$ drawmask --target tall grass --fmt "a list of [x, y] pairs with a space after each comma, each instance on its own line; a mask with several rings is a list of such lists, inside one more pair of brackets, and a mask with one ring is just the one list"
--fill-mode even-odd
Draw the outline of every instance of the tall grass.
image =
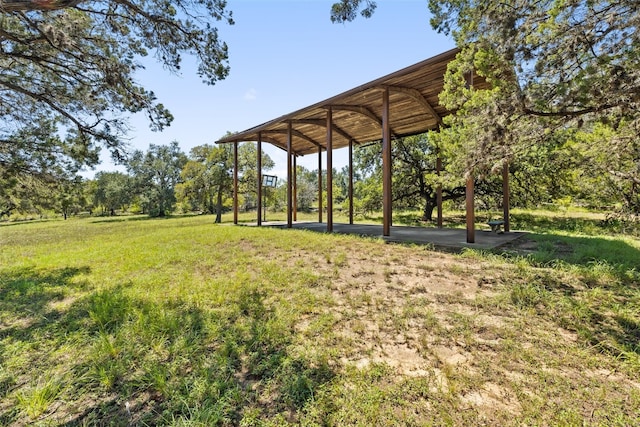
[[531, 236], [539, 243], [536, 252], [496, 254], [468, 251], [462, 255], [443, 254], [415, 246], [388, 245], [372, 239], [291, 230], [215, 225], [209, 216], [149, 220], [140, 218], [90, 219], [0, 225], [0, 425], [37, 425], [509, 425], [639, 424], [640, 390], [640, 285], [636, 259], [640, 246], [635, 239], [551, 230]]

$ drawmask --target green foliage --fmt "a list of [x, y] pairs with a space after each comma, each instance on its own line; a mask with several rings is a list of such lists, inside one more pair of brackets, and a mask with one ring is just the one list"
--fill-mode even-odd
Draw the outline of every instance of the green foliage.
[[[257, 149], [256, 144], [251, 143], [239, 144], [238, 151], [238, 164], [239, 170], [243, 172], [239, 177], [239, 194], [241, 194], [244, 200], [244, 204], [245, 208], [255, 208], [257, 204]], [[263, 173], [272, 169], [275, 165], [274, 161], [262, 151], [262, 169]]]
[[342, 23], [351, 21], [355, 19], [360, 11], [361, 16], [368, 18], [372, 16], [377, 6], [376, 2], [372, 0], [342, 0], [333, 4], [331, 8], [331, 21], [334, 23]]
[[138, 150], [134, 152], [128, 163], [128, 168], [134, 179], [134, 187], [139, 195], [143, 208], [149, 215], [162, 217], [172, 213], [175, 201], [175, 187], [180, 181], [180, 173], [187, 160], [186, 156], [180, 149], [178, 144], [175, 140], [168, 146], [159, 146], [150, 144], [148, 151], [144, 153]]
[[27, 416], [31, 420], [35, 420], [48, 410], [50, 405], [54, 402], [60, 393], [61, 385], [57, 378], [50, 378], [35, 384], [28, 389], [22, 392], [17, 394], [16, 398], [17, 404], [17, 408]]
[[172, 116], [149, 89], [144, 88], [134, 80], [135, 73], [141, 67], [140, 60], [150, 53], [172, 73], [179, 71], [183, 55], [193, 55], [198, 62], [198, 75], [209, 85], [228, 75], [227, 46], [218, 39], [217, 30], [210, 24], [221, 20], [234, 23], [224, 1], [189, 1], [172, 4], [156, 0], [113, 3], [94, 2], [4, 2], [0, 18], [3, 46], [0, 56], [0, 106], [0, 156], [2, 167], [28, 169], [27, 173], [46, 174], [42, 160], [50, 167], [68, 164], [93, 165], [97, 163], [99, 146], [107, 147], [115, 157], [122, 157], [127, 124], [126, 114], [145, 112], [153, 129], [160, 130], [171, 123]]
[[[441, 103], [454, 113], [445, 120], [450, 127], [441, 132], [439, 143], [462, 172], [484, 174], [499, 169], [505, 162], [535, 171], [544, 161], [555, 172], [552, 181], [545, 182], [544, 176], [551, 176], [548, 170], [530, 186], [550, 198], [563, 197], [550, 184], [567, 186], [560, 192], [579, 193], [597, 204], [620, 202], [626, 211], [637, 215], [637, 193], [632, 188], [637, 180], [638, 101], [638, 85], [640, 69], [638, 60], [638, 16], [635, 6], [623, 1], [561, 1], [550, 0], [531, 4], [524, 2], [513, 4], [459, 1], [431, 1], [432, 26], [439, 31], [452, 35], [462, 50], [455, 61], [449, 65]], [[468, 80], [472, 69], [492, 86], [486, 90], [475, 90]], [[592, 190], [603, 190], [599, 202]], [[577, 132], [580, 144], [570, 143]], [[614, 188], [619, 191], [617, 198], [610, 198]], [[588, 183], [596, 184], [596, 188], [589, 188]], [[612, 162], [609, 154], [618, 158]]]
[[95, 178], [95, 186], [93, 196], [93, 201], [95, 206], [101, 206], [103, 212], [108, 211], [112, 216], [118, 209], [125, 210], [133, 202], [133, 185], [131, 177], [121, 172], [107, 172], [101, 171], [96, 174]]
[[[464, 172], [457, 169], [454, 160], [445, 158], [438, 145], [442, 139], [434, 132], [395, 140], [392, 145], [393, 172], [392, 195], [394, 209], [401, 210], [421, 209], [420, 221], [429, 221], [433, 220], [433, 212], [437, 205], [437, 188], [441, 185], [443, 201], [454, 203], [464, 199], [465, 195]], [[366, 215], [382, 209], [382, 177], [381, 148], [379, 143], [356, 149], [354, 163], [357, 172], [354, 191], [355, 192], [355, 211]], [[494, 206], [502, 191], [501, 182], [491, 177], [484, 177], [476, 181], [476, 194], [488, 203], [487, 205]], [[438, 156], [442, 158], [441, 169], [438, 174]]]
[[617, 203], [621, 204], [624, 212], [640, 216], [640, 142], [638, 125], [624, 120], [614, 125], [610, 124], [595, 124], [593, 128], [577, 132], [574, 138], [585, 162], [592, 166], [582, 170], [581, 179], [586, 180], [583, 189], [586, 199], [594, 206], [611, 205]]
[[318, 195], [318, 181], [317, 170], [311, 171], [301, 166], [297, 166], [297, 171], [296, 175], [297, 183], [297, 208], [302, 211], [310, 211], [313, 205], [317, 201]]
[[231, 144], [215, 146], [205, 145], [192, 148], [190, 155], [190, 160], [184, 164], [181, 174], [182, 182], [177, 189], [178, 193], [178, 200], [188, 203], [192, 211], [202, 211], [217, 215], [216, 222], [220, 222], [223, 209], [223, 201], [233, 197], [233, 148]]

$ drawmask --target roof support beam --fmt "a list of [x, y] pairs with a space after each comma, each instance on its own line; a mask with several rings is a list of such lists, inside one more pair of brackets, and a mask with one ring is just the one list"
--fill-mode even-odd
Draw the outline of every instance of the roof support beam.
[[[436, 190], [437, 219], [437, 228], [443, 228], [443, 208], [442, 204], [443, 200], [442, 189], [442, 183], [439, 178]], [[442, 159], [440, 153], [438, 152], [436, 163], [436, 174], [440, 177], [442, 169]]]
[[[338, 110], [343, 111], [348, 111], [357, 113], [369, 118], [377, 124], [382, 130], [382, 119], [376, 115], [373, 111], [364, 106], [354, 105], [348, 105], [343, 104], [339, 105], [331, 105], [334, 111]], [[390, 132], [391, 136], [395, 138], [396, 133], [390, 126]]]
[[369, 118], [381, 127], [382, 127], [382, 119], [376, 115], [373, 111], [364, 106], [356, 105], [348, 105], [340, 104], [338, 105], [330, 105], [334, 110], [347, 111], [358, 113], [365, 116]]
[[[291, 122], [295, 124], [310, 124], [325, 127], [328, 125], [325, 119], [296, 119]], [[333, 132], [334, 131], [341, 136], [348, 140], [353, 140], [353, 137], [347, 132], [342, 129], [338, 126], [332, 123]]]
[[353, 195], [354, 191], [353, 182], [354, 178], [353, 175], [353, 141], [351, 140], [348, 147], [349, 150], [348, 155], [348, 172], [349, 178], [348, 189], [349, 211], [349, 224], [353, 226]]
[[[291, 131], [292, 135], [298, 137], [307, 141], [317, 147], [321, 147], [321, 144], [306, 135], [298, 130], [292, 129]], [[260, 133], [267, 134], [281, 134], [288, 135], [289, 131], [288, 129], [277, 129], [273, 130], [265, 130]]]
[[292, 168], [292, 158], [293, 156], [292, 149], [293, 131], [291, 122], [288, 123], [287, 144], [287, 228], [292, 228], [293, 196], [292, 175], [293, 177]]
[[323, 188], [322, 181], [322, 151], [321, 147], [318, 147], [318, 222], [322, 224], [322, 212], [323, 208], [322, 201], [322, 192]]
[[234, 141], [233, 144], [233, 205], [233, 212], [234, 224], [238, 225], [238, 182], [239, 184], [238, 175], [238, 141]]
[[474, 177], [470, 174], [466, 180], [466, 190], [465, 194], [466, 202], [466, 243], [475, 243], [475, 214], [474, 191]]
[[503, 219], [504, 223], [503, 227], [505, 232], [510, 232], [510, 198], [509, 175], [509, 163], [505, 161], [503, 165], [502, 175], [503, 193]]
[[259, 138], [263, 142], [267, 142], [280, 149], [284, 151], [286, 151], [286, 145], [283, 145], [282, 143], [275, 139], [270, 137], [263, 134], [263, 130], [262, 132], [260, 132], [261, 136], [254, 139], [245, 139], [244, 142], [248, 142], [250, 141], [257, 142]]
[[293, 221], [297, 223], [297, 156], [294, 155], [292, 161], [293, 159], [293, 179], [292, 177], [293, 183]]
[[442, 117], [437, 113], [433, 107], [421, 93], [421, 92], [416, 89], [400, 86], [387, 86], [388, 89], [392, 91], [404, 94], [408, 96], [416, 101], [437, 121], [439, 125], [443, 125]]
[[[466, 239], [467, 243], [475, 243], [475, 211], [474, 188], [474, 173], [473, 169], [468, 167], [466, 182], [466, 231], [467, 237]], [[468, 73], [465, 77], [467, 83], [470, 88], [473, 84], [473, 73]]]

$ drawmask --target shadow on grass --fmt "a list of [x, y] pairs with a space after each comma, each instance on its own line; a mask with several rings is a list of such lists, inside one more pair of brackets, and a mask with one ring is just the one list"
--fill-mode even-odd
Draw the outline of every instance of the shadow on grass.
[[180, 219], [194, 217], [209, 216], [215, 219], [215, 214], [207, 214], [191, 213], [189, 214], [168, 215], [162, 216], [134, 215], [110, 216], [94, 216], [90, 222], [95, 224], [104, 223], [129, 222], [152, 221], [159, 221]]
[[[79, 274], [89, 272], [88, 268], [65, 268], [46, 272], [27, 269], [3, 273], [0, 291], [0, 307], [4, 316], [12, 316], [15, 325], [0, 329], [2, 338], [14, 343], [23, 341], [26, 354], [0, 354], [0, 361], [10, 361], [15, 368], [9, 379], [3, 381], [1, 399], [15, 400], [18, 393], [25, 395], [43, 372], [63, 372], [54, 379], [60, 383], [65, 396], [56, 396], [38, 419], [67, 426], [86, 425], [154, 425], [180, 423], [187, 425], [238, 425], [242, 419], [254, 413], [267, 418], [280, 413], [297, 414], [313, 399], [317, 389], [336, 376], [327, 361], [290, 352], [295, 330], [293, 320], [281, 318], [262, 290], [245, 288], [230, 293], [222, 306], [202, 308], [180, 299], [152, 302], [129, 292], [129, 286], [66, 295], [63, 288], [81, 286], [72, 279]], [[0, 415], [0, 425], [27, 424], [33, 421], [19, 408], [14, 407]], [[72, 302], [62, 308], [52, 309], [50, 304], [68, 296]], [[74, 356], [59, 358], [61, 348]], [[18, 321], [20, 315], [27, 315], [32, 321]]]
[[558, 231], [573, 232], [590, 235], [601, 235], [607, 233], [626, 233], [637, 234], [640, 230], [635, 226], [620, 219], [612, 218], [602, 219], [586, 216], [565, 215], [558, 213], [554, 215], [533, 212], [531, 213], [512, 213], [511, 216], [512, 227], [531, 231], [544, 233], [550, 231]]
[[5, 227], [18, 226], [28, 224], [41, 223], [50, 222], [56, 220], [60, 220], [58, 219], [26, 219], [22, 220], [11, 220], [13, 221], [4, 220], [0, 221], [0, 228]]
[[[576, 332], [580, 338], [590, 346], [613, 357], [640, 361], [640, 323], [634, 314], [639, 309], [640, 293], [640, 249], [620, 239], [601, 237], [584, 237], [530, 233], [525, 240], [513, 242], [515, 246], [528, 246], [527, 260], [534, 267], [544, 267], [527, 270], [512, 277], [510, 288], [511, 301], [517, 306], [535, 308], [543, 316], [553, 319], [559, 326]], [[563, 270], [580, 281], [569, 279]]]
[[[557, 314], [554, 318], [562, 327], [575, 331], [581, 339], [585, 341], [589, 346], [617, 359], [629, 360], [637, 366], [640, 361], [640, 321], [632, 314], [635, 310], [617, 310], [606, 301], [597, 301], [585, 302], [585, 292], [579, 292], [565, 300], [563, 306], [567, 310]], [[616, 304], [628, 304], [630, 307], [639, 296], [628, 291], [626, 295], [622, 295], [618, 292], [614, 291], [616, 295]]]
[[640, 262], [640, 248], [631, 245], [623, 240], [603, 237], [592, 237], [568, 236], [549, 233], [545, 234], [529, 233], [523, 241], [513, 243], [517, 245], [528, 240], [536, 242], [536, 248], [530, 252], [529, 256], [535, 265], [551, 265], [557, 261], [586, 268], [595, 269], [595, 273], [613, 273], [626, 284], [637, 285], [640, 278]]
[[[11, 322], [19, 320], [21, 324], [28, 324], [32, 322], [58, 316], [57, 311], [51, 308], [51, 303], [64, 299], [67, 294], [68, 289], [80, 290], [86, 287], [86, 282], [71, 280], [77, 275], [90, 273], [90, 267], [66, 267], [64, 268], [42, 271], [38, 271], [32, 268], [14, 269], [0, 273], [0, 312], [5, 322]], [[12, 328], [4, 328], [0, 333], [1, 337], [11, 332]]]

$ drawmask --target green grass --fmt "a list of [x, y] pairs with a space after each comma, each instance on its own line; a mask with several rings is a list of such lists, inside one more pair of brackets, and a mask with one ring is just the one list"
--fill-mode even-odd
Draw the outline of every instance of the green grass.
[[283, 425], [638, 425], [640, 401], [640, 240], [591, 224], [587, 215], [575, 230], [555, 226], [548, 213], [527, 212], [514, 216], [522, 225], [531, 224], [533, 249], [525, 253], [514, 248], [502, 253], [467, 251], [455, 256], [415, 246], [388, 245], [374, 239], [291, 230], [232, 226], [212, 224], [211, 216], [183, 217], [153, 220], [140, 217], [80, 219], [0, 225], [0, 425], [190, 425], [278, 426]]

